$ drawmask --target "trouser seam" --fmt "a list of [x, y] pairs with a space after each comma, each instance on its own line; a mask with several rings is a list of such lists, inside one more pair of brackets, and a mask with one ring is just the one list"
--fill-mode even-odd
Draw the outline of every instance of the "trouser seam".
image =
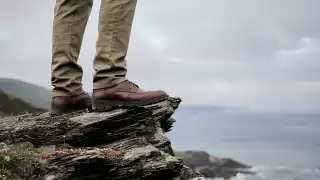
[[121, 0], [120, 5], [120, 9], [116, 16], [115, 17], [117, 20], [116, 25], [113, 31], [112, 32], [110, 44], [110, 49], [109, 49], [111, 53], [115, 51], [114, 50], [116, 47], [116, 43], [114, 41], [115, 37], [119, 30], [120, 23], [121, 19], [120, 21], [120, 16], [123, 11], [123, 0]]
[[[70, 58], [73, 58], [71, 52], [72, 41], [73, 31], [73, 27], [75, 20], [75, 12], [72, 12], [72, 20], [69, 27], [69, 35], [68, 50], [68, 54]], [[80, 3], [84, 2], [82, 1], [84, 0], [80, 0], [79, 4]], [[72, 61], [75, 59], [71, 59]]]

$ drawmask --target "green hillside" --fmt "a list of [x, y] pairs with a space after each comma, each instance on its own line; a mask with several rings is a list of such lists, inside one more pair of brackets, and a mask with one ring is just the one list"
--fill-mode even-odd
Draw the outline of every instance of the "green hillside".
[[13, 95], [20, 98], [26, 102], [34, 106], [43, 108], [48, 109], [49, 109], [50, 105], [51, 95], [51, 91], [48, 89], [44, 88], [40, 86], [29, 83], [19, 80], [7, 78], [0, 78], [0, 89]]
[[45, 112], [46, 110], [39, 108], [37, 108], [18, 98], [1, 90], [0, 91], [0, 116], [9, 115], [17, 115], [22, 114], [28, 112], [32, 113], [37, 112]]

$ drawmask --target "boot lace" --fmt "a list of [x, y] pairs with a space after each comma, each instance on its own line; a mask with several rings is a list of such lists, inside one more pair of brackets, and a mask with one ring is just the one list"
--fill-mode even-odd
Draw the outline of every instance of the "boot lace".
[[129, 85], [133, 86], [137, 88], [139, 88], [139, 86], [135, 83], [131, 81], [127, 80], [126, 80], [123, 82]]

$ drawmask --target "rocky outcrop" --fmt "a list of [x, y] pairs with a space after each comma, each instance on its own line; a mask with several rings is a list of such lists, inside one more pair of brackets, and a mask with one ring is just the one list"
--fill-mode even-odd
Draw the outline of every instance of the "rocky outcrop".
[[99, 180], [103, 179], [116, 180], [135, 180], [139, 179], [144, 180], [196, 180], [205, 179], [204, 176], [197, 171], [185, 166], [181, 158], [174, 156], [170, 141], [164, 134], [166, 132], [170, 130], [174, 121], [171, 117], [174, 112], [178, 107], [181, 101], [179, 98], [171, 98], [167, 101], [148, 106], [126, 109], [117, 109], [107, 112], [87, 112], [83, 111], [57, 116], [51, 116], [47, 113], [39, 114], [28, 114], [0, 119], [0, 142], [2, 142], [0, 149], [0, 163], [4, 165], [0, 168], [0, 179], [25, 180]]
[[223, 178], [228, 179], [235, 176], [239, 173], [246, 174], [254, 174], [254, 172], [250, 170], [252, 167], [248, 165], [241, 163], [238, 162], [232, 159], [226, 158], [221, 158], [212, 156], [206, 152], [202, 151], [195, 151], [189, 150], [191, 151], [175, 151], [175, 155], [183, 159], [184, 164], [189, 167], [198, 171], [208, 178]]

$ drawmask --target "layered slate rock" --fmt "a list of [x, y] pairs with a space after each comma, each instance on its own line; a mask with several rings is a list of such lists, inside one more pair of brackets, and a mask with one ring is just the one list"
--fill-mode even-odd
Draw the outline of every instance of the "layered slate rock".
[[[146, 180], [192, 180], [205, 179], [203, 175], [196, 171], [184, 165], [181, 158], [174, 156], [170, 140], [163, 134], [170, 130], [174, 121], [171, 117], [174, 112], [178, 107], [181, 101], [179, 98], [171, 98], [167, 101], [152, 105], [127, 109], [118, 108], [107, 112], [89, 112], [81, 111], [64, 115], [56, 116], [51, 116], [47, 113], [41, 114], [29, 114], [1, 119], [0, 130], [0, 141], [6, 146], [0, 150], [0, 162], [5, 162], [7, 165], [11, 161], [10, 156], [14, 156], [19, 157], [19, 152], [26, 151], [32, 152], [30, 156], [33, 164], [37, 164], [33, 161], [37, 159], [39, 163], [35, 168], [39, 170], [28, 169], [29, 172], [39, 172], [39, 174], [33, 173], [33, 179], [58, 180], [99, 180], [103, 179], [118, 180], [135, 180], [139, 179]], [[14, 179], [29, 179], [24, 176], [10, 172], [11, 165], [0, 170], [0, 174], [6, 171], [8, 179], [14, 177]]]

